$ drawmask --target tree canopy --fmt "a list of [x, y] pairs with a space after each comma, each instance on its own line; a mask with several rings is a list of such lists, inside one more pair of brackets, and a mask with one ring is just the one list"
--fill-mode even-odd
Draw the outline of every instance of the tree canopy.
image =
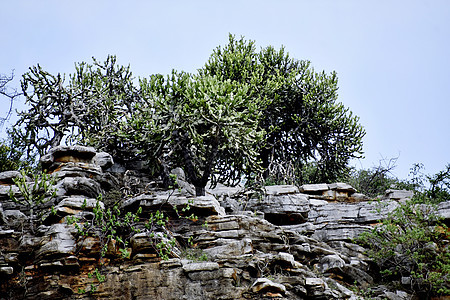
[[154, 75], [148, 80], [141, 80], [142, 103], [137, 104], [135, 108], [136, 113], [129, 119], [122, 134], [129, 139], [134, 138], [138, 143], [137, 145], [149, 160], [158, 163], [158, 167], [165, 170], [169, 167], [180, 165], [184, 167], [188, 181], [194, 184], [198, 195], [204, 195], [204, 188], [210, 179], [214, 185], [217, 182], [232, 184], [238, 183], [243, 175], [255, 170], [258, 165], [257, 158], [256, 145], [263, 137], [263, 131], [259, 130], [258, 125], [261, 104], [248, 97], [248, 87], [244, 84], [238, 84], [229, 80], [221, 81], [211, 76], [196, 76], [185, 73], [178, 73], [174, 71], [171, 76]]
[[174, 71], [169, 75], [154, 74], [136, 85], [129, 67], [117, 66], [115, 56], [109, 56], [104, 63], [94, 60], [92, 65], [83, 62], [75, 65], [76, 69], [65, 84], [65, 76], [50, 74], [37, 65], [23, 76], [22, 88], [30, 109], [19, 114], [19, 120], [11, 133], [12, 139], [30, 152], [34, 151], [43, 154], [48, 148], [64, 143], [89, 145], [111, 153], [119, 162], [132, 159], [145, 159], [152, 166], [152, 170], [166, 178], [170, 169], [179, 165], [183, 168], [189, 182], [195, 185], [198, 195], [202, 195], [207, 182], [215, 183], [236, 184], [245, 176], [250, 177], [263, 173], [265, 178], [276, 175], [276, 166], [290, 164], [296, 183], [327, 181], [335, 180], [347, 172], [349, 159], [361, 156], [362, 138], [365, 133], [357, 118], [341, 103], [337, 101], [337, 74], [316, 73], [309, 62], [292, 59], [284, 48], [277, 50], [270, 46], [257, 51], [254, 42], [229, 35], [229, 44], [215, 49], [206, 64], [194, 74]]
[[[277, 50], [270, 46], [257, 51], [253, 41], [248, 41], [243, 38], [237, 40], [230, 34], [228, 45], [216, 48], [200, 73], [219, 77], [222, 80], [230, 80], [249, 85], [249, 97], [267, 99], [269, 104], [262, 108], [263, 115], [258, 126], [267, 133], [259, 151], [259, 155], [266, 170], [272, 165], [294, 163], [299, 182], [307, 181], [326, 182], [334, 180], [346, 173], [349, 160], [358, 157], [362, 154], [362, 137], [366, 134], [358, 120], [342, 103], [337, 102], [337, 75], [334, 71], [330, 75], [315, 72], [309, 61], [301, 61], [292, 59], [283, 47]], [[308, 174], [309, 178], [305, 178], [305, 168], [314, 165], [314, 171]], [[266, 177], [271, 175], [266, 171]]]

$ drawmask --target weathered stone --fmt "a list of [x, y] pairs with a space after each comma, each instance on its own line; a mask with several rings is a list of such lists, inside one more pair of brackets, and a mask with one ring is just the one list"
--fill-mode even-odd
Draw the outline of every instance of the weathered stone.
[[17, 227], [22, 226], [29, 220], [25, 214], [18, 210], [5, 210], [3, 213], [3, 219], [6, 225], [13, 227]]
[[[26, 277], [29, 299], [53, 298], [60, 299], [73, 297], [77, 290], [90, 289], [92, 283], [98, 290], [89, 295], [76, 295], [76, 299], [90, 297], [101, 299], [113, 298], [130, 299], [267, 299], [347, 299], [356, 300], [358, 296], [345, 287], [356, 284], [360, 290], [373, 285], [377, 298], [403, 296], [402, 292], [393, 291], [374, 282], [372, 262], [365, 254], [365, 249], [352, 243], [352, 239], [398, 207], [398, 201], [365, 202], [365, 195], [358, 195], [352, 187], [343, 183], [304, 186], [300, 189], [293, 186], [267, 186], [262, 201], [252, 200], [242, 187], [231, 188], [219, 185], [216, 189], [208, 189], [206, 197], [189, 197], [187, 191], [161, 191], [157, 189], [152, 178], [140, 171], [123, 169], [123, 174], [104, 173], [103, 169], [110, 167], [112, 160], [107, 153], [85, 152], [68, 147], [54, 152], [47, 162], [57, 177], [58, 198], [45, 209], [53, 205], [59, 216], [53, 219], [49, 218], [32, 232], [27, 227], [11, 229], [0, 219], [0, 274], [6, 280], [0, 281], [0, 298], [21, 299], [24, 295], [16, 289], [20, 276], [10, 276], [23, 270]], [[97, 205], [96, 194], [112, 188], [116, 189], [127, 195], [140, 195], [123, 199], [122, 214], [142, 207], [141, 222], [135, 226], [141, 231], [132, 236], [127, 250], [132, 254], [121, 261], [118, 248], [123, 246], [116, 238], [108, 239], [106, 256], [99, 259], [103, 245], [96, 232], [84, 237], [78, 236], [75, 226], [65, 224], [69, 213], [89, 222], [95, 218], [91, 210]], [[164, 226], [157, 226], [157, 231], [151, 236], [144, 224], [155, 210], [163, 211], [171, 220]], [[17, 186], [0, 186], [0, 214], [19, 209], [9, 198], [9, 188], [18, 195]], [[175, 241], [169, 261], [162, 261], [157, 254], [157, 243]], [[195, 222], [178, 218], [172, 206], [177, 207], [179, 214], [188, 204], [191, 208], [186, 214], [194, 213], [202, 219]], [[450, 220], [450, 201], [438, 204], [438, 214]], [[106, 281], [100, 284], [92, 274], [100, 262], [102, 274], [106, 275]], [[192, 241], [193, 249], [180, 250], [189, 245], [186, 241]], [[183, 172], [175, 170], [181, 183]], [[425, 247], [436, 250], [436, 245], [431, 243]], [[99, 202], [101, 208], [112, 204]], [[289, 218], [293, 216], [297, 218], [294, 223]], [[207, 262], [196, 261], [208, 258]], [[329, 201], [346, 201], [338, 203]]]
[[203, 262], [195, 263], [187, 261], [182, 261], [182, 267], [183, 271], [188, 272], [210, 271], [218, 270], [219, 268], [219, 264], [215, 262]]
[[267, 195], [280, 195], [295, 194], [299, 193], [299, 189], [297, 186], [291, 185], [274, 185], [272, 186], [265, 186], [264, 188], [266, 196]]
[[317, 266], [318, 270], [322, 273], [328, 272], [329, 270], [338, 269], [344, 267], [345, 263], [345, 262], [342, 258], [337, 255], [326, 255], [320, 259], [320, 261]]
[[259, 278], [252, 284], [251, 288], [252, 292], [257, 293], [261, 293], [272, 292], [284, 294], [286, 293], [286, 287], [283, 285], [278, 283], [274, 283], [274, 282], [266, 278]]
[[62, 163], [69, 162], [77, 162], [92, 163], [92, 158], [96, 155], [96, 151], [93, 147], [77, 146], [56, 146], [58, 147], [51, 148], [48, 153], [40, 158], [40, 162], [43, 169], [51, 170], [52, 164], [56, 162]]
[[358, 237], [361, 233], [366, 232], [372, 230], [371, 226], [355, 224], [346, 224], [338, 223], [330, 222], [332, 223], [327, 223], [323, 226], [317, 226], [314, 232], [311, 237], [320, 241], [326, 242], [335, 241], [350, 241]]
[[348, 192], [352, 193], [356, 192], [356, 189], [355, 189], [350, 185], [346, 183], [343, 183], [340, 182], [336, 183], [328, 184], [328, 188], [332, 190], [335, 190], [344, 192]]
[[254, 211], [260, 211], [264, 214], [264, 218], [270, 222], [277, 225], [283, 225], [304, 223], [307, 218], [309, 210], [310, 210], [308, 196], [303, 194], [290, 194], [285, 190], [286, 194], [279, 194], [284, 191], [280, 189], [279, 193], [274, 191], [275, 195], [269, 194], [263, 200], [255, 199], [250, 199], [247, 204], [247, 210]]
[[449, 201], [442, 202], [438, 204], [437, 212], [436, 214], [443, 218], [445, 220], [450, 220], [450, 198]]
[[385, 194], [385, 198], [389, 199], [398, 200], [408, 198], [412, 198], [414, 194], [414, 192], [409, 190], [400, 190], [388, 189]]
[[298, 268], [302, 268], [303, 266], [301, 263], [297, 262], [292, 254], [283, 252], [279, 252], [273, 259], [279, 263], [280, 263], [288, 265], [290, 268], [294, 268], [294, 269]]
[[[10, 186], [8, 185], [13, 185], [14, 183], [13, 179], [22, 177], [22, 174], [18, 171], [3, 171], [5, 172], [0, 172], [0, 185], [5, 185]], [[31, 179], [27, 177], [27, 181], [29, 181]]]
[[323, 191], [327, 191], [329, 189], [328, 185], [324, 183], [325, 184], [306, 184], [301, 186], [300, 188], [300, 192], [309, 194], [310, 193], [315, 193], [320, 192], [320, 195]]
[[251, 239], [234, 240], [217, 239], [215, 242], [215, 246], [207, 248], [202, 251], [209, 256], [207, 257], [214, 258], [220, 258], [234, 256], [239, 256], [251, 253], [253, 252], [253, 248]]
[[109, 153], [103, 152], [98, 152], [100, 153], [96, 153], [92, 160], [92, 163], [100, 167], [104, 170], [105, 170], [113, 166], [114, 162], [112, 157]]
[[316, 286], [325, 287], [325, 283], [322, 279], [314, 277], [315, 278], [306, 278], [305, 281], [305, 285], [308, 286]]
[[57, 195], [62, 196], [67, 195], [65, 196], [76, 195], [82, 195], [91, 198], [96, 198], [102, 191], [100, 183], [90, 178], [78, 177], [65, 177], [54, 187], [58, 190]]
[[13, 267], [7, 266], [4, 266], [0, 267], [0, 274], [3, 275], [12, 275], [14, 271]]
[[46, 236], [41, 242], [41, 246], [36, 252], [36, 256], [41, 258], [49, 256], [60, 255], [66, 255], [74, 253], [76, 244], [75, 239], [72, 233], [74, 231], [74, 227], [66, 224], [52, 224], [46, 234]]
[[78, 196], [74, 195], [76, 196], [67, 197], [62, 199], [55, 208], [55, 209], [62, 208], [62, 207], [69, 208], [77, 210], [87, 210], [91, 211], [98, 206], [101, 209], [105, 209], [105, 206], [103, 202], [96, 199], [83, 197], [84, 196]]
[[159, 210], [163, 208], [163, 206], [167, 209], [172, 211], [174, 206], [178, 208], [179, 211], [188, 206], [190, 207], [189, 214], [193, 214], [197, 216], [222, 215], [225, 215], [225, 211], [220, 205], [218, 201], [212, 196], [204, 196], [192, 198], [188, 198], [184, 196], [172, 195], [169, 193], [160, 193], [156, 194], [144, 194], [130, 199], [123, 202], [122, 207], [125, 209], [139, 206], [147, 210]]
[[408, 293], [401, 291], [392, 292], [388, 291], [386, 291], [385, 290], [384, 295], [388, 300], [407, 300], [411, 299], [411, 295], [408, 294]]

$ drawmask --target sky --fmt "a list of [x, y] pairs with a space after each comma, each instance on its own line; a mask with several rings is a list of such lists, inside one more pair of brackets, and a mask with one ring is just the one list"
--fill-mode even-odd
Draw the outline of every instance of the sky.
[[[214, 49], [227, 43], [229, 33], [256, 41], [257, 49], [271, 45], [277, 48], [284, 46], [292, 58], [302, 60], [309, 60], [316, 71], [337, 72], [339, 80], [339, 100], [356, 115], [367, 132], [364, 138], [364, 159], [355, 160], [351, 163], [358, 168], [370, 168], [379, 165], [380, 160], [398, 157], [393, 173], [400, 178], [407, 178], [413, 163], [424, 163], [425, 173], [433, 174], [443, 169], [450, 160], [450, 1], [446, 0], [314, 0], [291, 0], [163, 1], [120, 1], [108, 0], [48, 1], [2, 0], [0, 6], [0, 74], [10, 74], [14, 69], [15, 79], [9, 87], [20, 88], [21, 75], [37, 63], [51, 73], [74, 73], [74, 62], [92, 62], [92, 56], [103, 62], [109, 54], [116, 55], [119, 64], [129, 65], [135, 77], [146, 77], [152, 74], [169, 74], [172, 69], [194, 72], [205, 64]], [[0, 117], [4, 116], [9, 105], [4, 98], [0, 98]], [[14, 104], [15, 109], [24, 110], [23, 98]], [[0, 136], [5, 136], [5, 127], [12, 126], [14, 117], [0, 131]]]

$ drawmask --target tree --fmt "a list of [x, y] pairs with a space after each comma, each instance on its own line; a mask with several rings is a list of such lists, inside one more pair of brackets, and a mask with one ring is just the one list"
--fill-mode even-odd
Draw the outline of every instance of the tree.
[[335, 180], [348, 172], [348, 163], [350, 159], [358, 157], [362, 154], [362, 138], [365, 133], [357, 118], [341, 103], [337, 102], [337, 76], [335, 72], [328, 74], [314, 72], [308, 61], [300, 61], [290, 58], [283, 47], [278, 51], [269, 46], [257, 53], [253, 41], [237, 40], [230, 34], [228, 45], [216, 48], [208, 61], [199, 73], [205, 75], [216, 76], [222, 80], [229, 80], [250, 86], [248, 96], [257, 99], [263, 99], [269, 104], [263, 109], [263, 116], [260, 120], [259, 127], [266, 132], [265, 138], [261, 144], [258, 153], [266, 170], [265, 177], [270, 175], [267, 171], [271, 164], [280, 164], [294, 161], [299, 183], [305, 181], [303, 170], [311, 164], [315, 165], [313, 174], [309, 174], [309, 180], [325, 182]]
[[14, 77], [14, 73], [12, 72], [10, 76], [2, 74], [0, 74], [0, 95], [4, 97], [8, 98], [9, 104], [9, 108], [7, 111], [6, 116], [0, 118], [0, 127], [2, 127], [4, 123], [11, 115], [12, 111], [13, 103], [16, 97], [17, 97], [21, 94], [14, 89], [10, 89], [8, 85], [13, 79]]
[[115, 56], [108, 56], [105, 62], [101, 63], [94, 59], [93, 65], [82, 62], [75, 65], [77, 71], [69, 77], [68, 83], [65, 85], [65, 76], [60, 74], [53, 75], [44, 70], [38, 65], [30, 68], [29, 72], [23, 75], [22, 88], [27, 103], [30, 107], [28, 111], [18, 112], [19, 118], [11, 133], [18, 147], [27, 149], [28, 154], [38, 152], [41, 156], [50, 148], [64, 143], [69, 144], [81, 144], [95, 147], [98, 149], [108, 151], [117, 158], [123, 158], [130, 154], [126, 146], [112, 134], [118, 130], [118, 126], [125, 117], [137, 96], [132, 80], [132, 74], [128, 67], [117, 66]]
[[223, 81], [211, 76], [191, 75], [183, 72], [179, 73], [173, 71], [172, 76], [152, 75], [149, 80], [141, 80], [142, 96], [145, 104], [141, 103], [135, 107], [136, 114], [129, 119], [121, 134], [130, 139], [134, 139], [136, 146], [145, 154], [149, 161], [158, 161], [157, 169], [165, 173], [170, 166], [180, 165], [184, 167], [188, 181], [195, 185], [197, 196], [204, 195], [207, 182], [211, 179], [213, 185], [218, 182], [229, 184], [234, 184], [240, 181], [243, 175], [248, 175], [258, 168], [256, 145], [262, 138], [263, 132], [258, 127], [258, 121], [261, 115], [260, 108], [262, 104], [248, 97], [248, 86], [229, 80]]

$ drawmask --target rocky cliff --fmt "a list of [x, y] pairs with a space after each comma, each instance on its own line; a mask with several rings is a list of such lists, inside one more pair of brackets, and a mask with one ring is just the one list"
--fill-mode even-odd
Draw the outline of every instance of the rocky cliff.
[[[12, 180], [23, 175], [15, 171], [0, 173], [0, 299], [362, 299], [357, 293], [371, 287], [373, 297], [380, 299], [410, 299], [410, 295], [403, 291], [401, 285], [391, 290], [379, 283], [379, 276], [374, 264], [365, 254], [365, 249], [351, 242], [358, 234], [370, 229], [402, 200], [411, 196], [410, 192], [391, 190], [384, 195], [382, 210], [375, 209], [377, 204], [344, 183], [296, 186], [269, 186], [258, 193], [252, 193], [240, 187], [231, 188], [220, 186], [208, 191], [206, 196], [194, 198], [192, 187], [184, 181], [182, 170], [176, 170], [178, 187], [172, 190], [160, 190], [138, 165], [122, 166], [114, 164], [110, 155], [85, 147], [57, 147], [40, 160], [44, 168], [56, 178], [56, 195], [35, 209], [34, 226], [30, 220], [30, 209], [11, 200], [11, 194], [19, 200], [23, 195]], [[115, 205], [119, 207], [122, 214], [139, 212], [139, 220], [135, 220], [137, 229], [131, 230], [126, 238], [129, 242], [120, 253], [120, 241], [108, 237], [106, 245], [99, 232], [83, 235], [80, 231], [81, 222], [94, 222], [98, 210]], [[156, 211], [164, 213], [164, 222], [152, 228], [141, 225], [155, 216]], [[450, 217], [450, 201], [439, 204], [439, 214], [448, 221]], [[166, 260], [162, 260], [158, 254], [162, 245], [166, 245]]]

